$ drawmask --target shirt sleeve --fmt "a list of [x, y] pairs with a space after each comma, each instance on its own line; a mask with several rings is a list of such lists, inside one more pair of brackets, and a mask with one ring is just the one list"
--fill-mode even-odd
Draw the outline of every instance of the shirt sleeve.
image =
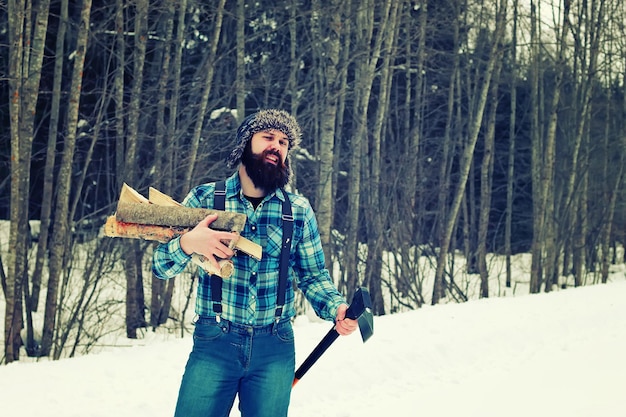
[[[191, 256], [186, 254], [182, 249], [180, 243], [180, 236], [165, 243], [163, 243], [156, 247], [153, 253], [152, 267], [152, 271], [155, 276], [160, 279], [169, 279], [181, 273], [190, 261]], [[183, 202], [183, 206], [190, 207], [201, 207], [201, 200], [199, 196], [202, 187], [196, 187], [186, 196]]]
[[298, 286], [312, 306], [315, 312], [320, 318], [331, 321], [335, 319], [339, 305], [347, 302], [337, 289], [328, 271], [325, 267], [325, 260], [316, 219], [313, 211], [308, 202], [304, 208], [303, 227], [303, 233], [302, 238], [297, 244], [295, 252], [295, 262], [293, 268], [297, 278]]
[[187, 255], [182, 249], [180, 243], [180, 237], [177, 237], [166, 243], [161, 243], [153, 252], [152, 272], [157, 278], [164, 279], [169, 279], [181, 273], [185, 268], [192, 256]]

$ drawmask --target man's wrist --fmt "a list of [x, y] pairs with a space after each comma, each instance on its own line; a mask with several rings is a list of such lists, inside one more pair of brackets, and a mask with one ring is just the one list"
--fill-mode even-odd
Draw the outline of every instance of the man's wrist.
[[171, 254], [174, 261], [178, 263], [184, 263], [188, 262], [191, 258], [191, 254], [188, 254], [182, 247], [181, 242], [182, 236], [177, 238], [171, 239], [168, 243], [168, 249]]

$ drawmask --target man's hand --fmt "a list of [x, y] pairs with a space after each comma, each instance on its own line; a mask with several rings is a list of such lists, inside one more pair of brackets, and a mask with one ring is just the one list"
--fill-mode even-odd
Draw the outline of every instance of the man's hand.
[[345, 336], [351, 334], [357, 329], [358, 325], [357, 321], [345, 317], [346, 312], [348, 308], [348, 304], [341, 304], [338, 308], [336, 317], [335, 328], [337, 332], [341, 335]]
[[208, 226], [217, 219], [218, 214], [213, 214], [206, 217], [190, 231], [182, 235], [180, 239], [180, 245], [184, 252], [188, 255], [195, 253], [202, 255], [207, 258], [216, 269], [220, 269], [216, 258], [228, 259], [234, 255], [233, 248], [237, 241], [239, 235], [237, 233], [213, 230]]

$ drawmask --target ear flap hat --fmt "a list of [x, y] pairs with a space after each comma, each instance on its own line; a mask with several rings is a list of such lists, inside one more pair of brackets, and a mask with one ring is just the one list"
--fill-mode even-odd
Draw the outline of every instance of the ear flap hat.
[[236, 145], [227, 159], [227, 164], [229, 168], [235, 167], [239, 162], [246, 146], [255, 133], [272, 129], [278, 130], [287, 136], [289, 143], [289, 151], [299, 145], [301, 137], [301, 130], [299, 124], [293, 116], [284, 110], [272, 109], [264, 109], [252, 114], [245, 118], [237, 130], [236, 140]]

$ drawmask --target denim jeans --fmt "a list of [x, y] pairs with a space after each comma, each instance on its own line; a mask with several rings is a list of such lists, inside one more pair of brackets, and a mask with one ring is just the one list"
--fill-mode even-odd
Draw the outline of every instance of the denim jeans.
[[293, 330], [289, 320], [265, 327], [242, 326], [222, 320], [218, 323], [214, 318], [202, 317], [195, 324], [193, 348], [186, 365], [180, 388], [176, 409], [175, 417], [228, 417], [237, 393], [239, 397], [239, 407], [242, 417], [286, 417], [288, 409], [295, 368], [295, 351]]

